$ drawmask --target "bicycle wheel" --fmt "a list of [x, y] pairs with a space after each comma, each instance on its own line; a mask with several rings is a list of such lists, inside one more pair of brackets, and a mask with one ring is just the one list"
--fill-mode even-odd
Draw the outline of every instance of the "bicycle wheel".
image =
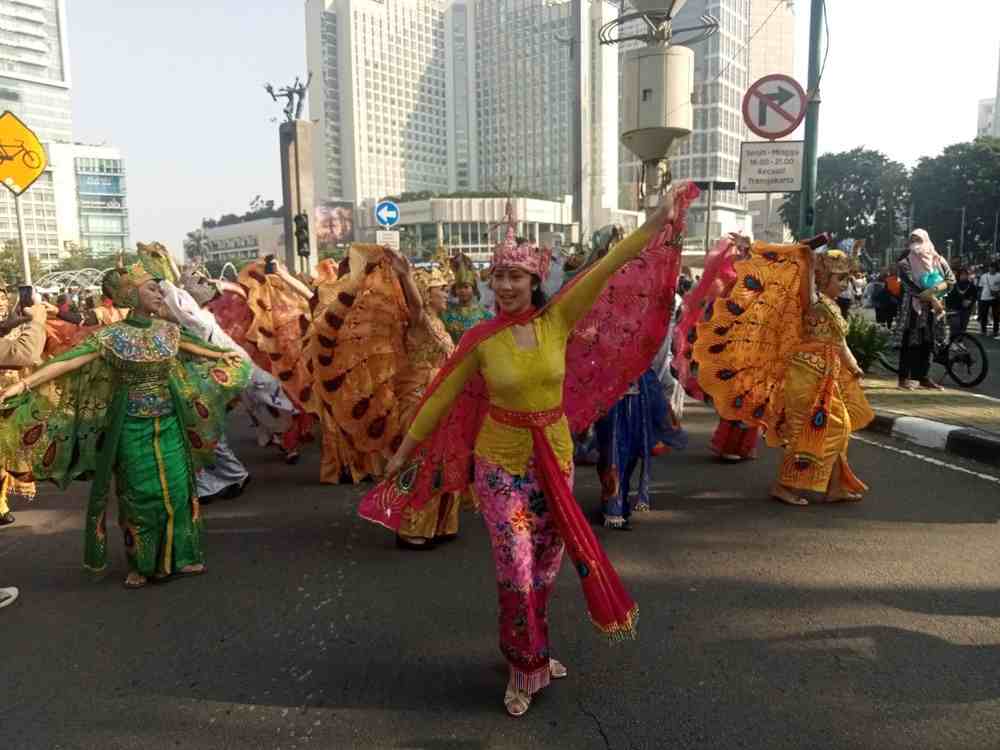
[[947, 349], [944, 364], [949, 376], [960, 386], [966, 388], [972, 388], [980, 384], [988, 374], [989, 364], [987, 354], [983, 346], [975, 337], [965, 334], [959, 334], [952, 339]]
[[29, 150], [25, 150], [22, 155], [22, 161], [27, 168], [34, 169], [41, 165], [41, 159], [37, 153]]

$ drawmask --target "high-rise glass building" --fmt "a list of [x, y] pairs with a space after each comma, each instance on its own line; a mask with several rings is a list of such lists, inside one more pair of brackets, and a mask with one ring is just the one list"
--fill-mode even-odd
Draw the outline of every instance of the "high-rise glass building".
[[[65, 6], [63, 0], [0, 0], [0, 110], [10, 110], [34, 131], [47, 147], [54, 141], [70, 141], [72, 137], [70, 83]], [[38, 256], [44, 266], [54, 265], [58, 260], [62, 245], [57, 222], [56, 189], [54, 171], [48, 168], [20, 199], [25, 231], [25, 242], [30, 253]], [[13, 196], [6, 190], [0, 190], [0, 242], [17, 242], [18, 232]]]
[[0, 108], [14, 111], [44, 142], [69, 141], [72, 137], [69, 61], [64, 0], [0, 0]]
[[[720, 21], [719, 33], [692, 47], [695, 53], [694, 92], [694, 125], [692, 134], [679, 142], [671, 159], [673, 178], [703, 181], [736, 181], [738, 177], [740, 145], [747, 137], [748, 131], [742, 119], [742, 100], [749, 83], [751, 51], [748, 42], [751, 31], [751, 3], [760, 4], [760, 0], [689, 0], [678, 15], [675, 23], [678, 28], [697, 25], [702, 14], [709, 14]], [[716, 191], [708, 234], [713, 240], [730, 231], [749, 231], [747, 201], [735, 190]], [[704, 238], [707, 203], [707, 195], [703, 195], [694, 205], [689, 215], [690, 236]]]
[[[604, 0], [586, 2], [575, 31], [571, 3], [548, 0], [309, 0], [307, 7], [307, 42], [309, 65], [315, 76], [310, 89], [310, 117], [316, 124], [314, 163], [317, 198], [364, 201], [404, 192], [443, 192], [514, 189], [540, 193], [560, 201], [575, 190], [573, 121], [580, 120], [583, 171], [581, 192], [585, 230], [624, 217], [617, 215], [618, 51], [597, 44], [597, 30], [617, 13], [617, 3]], [[578, 107], [573, 101], [579, 75], [582, 96]]]
[[445, 49], [448, 32], [448, 0], [307, 0], [307, 56], [314, 78], [309, 90], [311, 118], [315, 123], [314, 175], [317, 199], [344, 199], [358, 202], [404, 192], [447, 191], [450, 187], [448, 135], [455, 122], [448, 117], [449, 80]]
[[79, 221], [79, 241], [81, 246], [95, 257], [117, 253], [130, 246], [125, 162], [116, 148], [78, 145], [74, 147], [74, 172]]

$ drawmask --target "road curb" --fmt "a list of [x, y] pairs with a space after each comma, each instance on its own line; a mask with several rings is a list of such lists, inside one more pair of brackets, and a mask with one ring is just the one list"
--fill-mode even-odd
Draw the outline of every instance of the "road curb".
[[995, 466], [1000, 467], [1000, 434], [916, 417], [899, 416], [894, 414], [876, 413], [875, 419], [865, 430], [894, 437], [928, 448]]

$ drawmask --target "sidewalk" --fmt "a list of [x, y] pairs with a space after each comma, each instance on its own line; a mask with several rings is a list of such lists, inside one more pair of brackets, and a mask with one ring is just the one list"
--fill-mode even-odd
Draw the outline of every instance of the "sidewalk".
[[908, 391], [898, 389], [896, 377], [877, 369], [862, 381], [866, 395], [878, 417], [869, 429], [903, 438], [927, 447], [934, 448], [975, 460], [1000, 466], [1000, 400], [947, 386], [943, 391], [922, 390]]

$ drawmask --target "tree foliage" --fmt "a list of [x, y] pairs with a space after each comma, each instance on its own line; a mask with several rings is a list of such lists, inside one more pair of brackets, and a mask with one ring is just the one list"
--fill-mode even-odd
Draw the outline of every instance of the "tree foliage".
[[211, 246], [211, 242], [203, 228], [199, 228], [188, 232], [183, 242], [183, 246], [185, 258], [189, 260], [203, 260]]
[[[825, 154], [819, 157], [815, 208], [816, 212], [815, 225], [818, 230], [828, 232], [839, 238], [866, 239], [868, 247], [879, 253], [884, 249], [894, 245], [898, 236], [906, 232], [906, 219], [909, 200], [909, 175], [904, 165], [891, 160], [881, 152], [862, 148], [857, 148], [846, 152]], [[780, 210], [783, 219], [798, 238], [800, 195], [796, 193], [787, 196]]]
[[277, 218], [283, 216], [283, 206], [275, 206], [275, 201], [271, 200], [261, 202], [259, 199], [254, 201], [250, 210], [241, 215], [230, 213], [224, 214], [217, 219], [205, 218], [201, 225], [204, 229], [231, 225], [263, 218]]
[[949, 239], [952, 244], [953, 259], [958, 257], [962, 247], [962, 215], [965, 208], [964, 261], [983, 261], [992, 253], [996, 219], [1000, 208], [1000, 139], [981, 138], [974, 141], [947, 146], [940, 156], [921, 158], [912, 175], [913, 212], [915, 225], [926, 229], [941, 252], [945, 252]]
[[[0, 253], [0, 283], [7, 286], [15, 286], [23, 283], [23, 277], [20, 247], [20, 243], [17, 239], [4, 241]], [[37, 280], [42, 274], [41, 266], [37, 257], [31, 254], [29, 262], [32, 278]]]

